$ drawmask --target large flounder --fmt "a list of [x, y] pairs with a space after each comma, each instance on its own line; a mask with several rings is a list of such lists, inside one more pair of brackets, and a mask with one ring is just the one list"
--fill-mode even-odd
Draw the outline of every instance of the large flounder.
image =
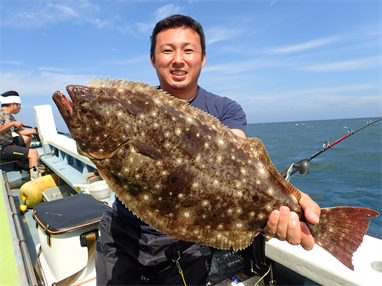
[[[118, 80], [111, 81], [100, 79], [87, 83], [90, 87], [70, 85], [67, 89], [73, 103], [59, 91], [52, 96], [82, 154], [92, 159], [102, 177], [107, 181], [118, 197], [134, 214], [159, 231], [182, 240], [200, 243], [222, 249], [243, 249], [250, 245], [256, 233], [265, 226], [271, 211], [285, 205], [298, 214], [304, 220], [303, 212], [298, 203], [302, 193], [281, 176], [272, 163], [262, 142], [256, 138], [237, 138], [214, 117], [150, 85], [138, 82]], [[365, 208], [349, 207], [322, 208], [319, 225], [309, 226], [316, 242], [353, 270], [352, 255], [359, 246], [368, 227], [368, 217], [378, 216], [377, 212]]]

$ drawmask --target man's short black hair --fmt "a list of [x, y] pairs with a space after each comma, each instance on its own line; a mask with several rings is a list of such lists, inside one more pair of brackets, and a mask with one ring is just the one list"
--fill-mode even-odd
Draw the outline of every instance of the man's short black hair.
[[205, 36], [201, 24], [195, 20], [190, 17], [182, 15], [177, 14], [168, 17], [164, 19], [157, 23], [153, 30], [151, 38], [150, 37], [151, 43], [151, 48], [150, 53], [155, 59], [155, 49], [157, 34], [163, 30], [173, 28], [188, 27], [194, 30], [200, 36], [200, 40], [202, 49], [202, 56], [204, 55], [205, 49]]

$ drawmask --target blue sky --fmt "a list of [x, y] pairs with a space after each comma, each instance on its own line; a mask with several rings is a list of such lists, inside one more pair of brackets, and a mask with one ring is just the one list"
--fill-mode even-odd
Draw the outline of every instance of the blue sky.
[[22, 111], [15, 117], [29, 125], [35, 124], [33, 105], [52, 104], [58, 130], [67, 130], [51, 98], [56, 89], [66, 92], [65, 87], [70, 84], [84, 85], [95, 76], [143, 81], [154, 85], [158, 84], [155, 71], [149, 60], [149, 38], [156, 22], [172, 14], [183, 14], [193, 17], [202, 24], [206, 35], [207, 47], [207, 60], [198, 84], [211, 92], [234, 99], [243, 106], [249, 123], [258, 123], [370, 117], [381, 117], [381, 1], [371, 1], [173, 1], [107, 1], [75, 0], [57, 1], [1, 0], [0, 5], [1, 48], [0, 91], [17, 90], [23, 98]]

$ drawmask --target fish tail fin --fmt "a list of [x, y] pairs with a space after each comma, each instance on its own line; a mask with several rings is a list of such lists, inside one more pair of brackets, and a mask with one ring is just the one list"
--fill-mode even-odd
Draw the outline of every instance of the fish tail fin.
[[335, 207], [331, 208], [325, 208], [321, 209], [321, 214], [319, 224], [309, 226], [311, 233], [315, 240], [315, 243], [322, 247], [350, 269], [355, 270], [352, 261], [353, 253], [356, 251], [362, 242], [368, 228], [370, 220], [366, 218], [370, 218], [380, 215], [375, 211], [367, 208], [353, 207]]

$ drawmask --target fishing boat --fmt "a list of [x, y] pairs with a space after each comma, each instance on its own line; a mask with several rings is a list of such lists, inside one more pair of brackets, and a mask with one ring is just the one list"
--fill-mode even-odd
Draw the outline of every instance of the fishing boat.
[[[14, 170], [14, 162], [1, 162], [0, 168], [1, 208], [0, 212], [1, 220], [1, 285], [96, 285], [96, 276], [94, 258], [95, 241], [98, 235], [98, 222], [103, 212], [111, 209], [115, 195], [101, 178], [96, 176], [96, 166], [87, 158], [78, 154], [75, 141], [68, 136], [57, 131], [50, 105], [34, 106], [40, 142], [36, 143], [34, 147], [38, 151], [40, 164], [45, 176], [55, 174], [57, 178], [56, 185], [43, 191], [44, 201], [32, 209], [20, 212], [25, 201], [20, 193], [20, 186], [28, 181], [29, 175], [23, 176], [23, 171]], [[375, 285], [382, 281], [382, 240], [367, 235], [353, 257], [354, 271], [347, 268], [331, 255], [317, 245], [310, 251], [306, 251], [300, 246], [293, 246], [284, 241], [267, 238], [264, 234], [259, 234], [252, 245], [244, 252], [215, 251], [212, 268], [208, 280], [209, 285], [228, 285], [232, 284], [249, 285], [277, 285]]]

